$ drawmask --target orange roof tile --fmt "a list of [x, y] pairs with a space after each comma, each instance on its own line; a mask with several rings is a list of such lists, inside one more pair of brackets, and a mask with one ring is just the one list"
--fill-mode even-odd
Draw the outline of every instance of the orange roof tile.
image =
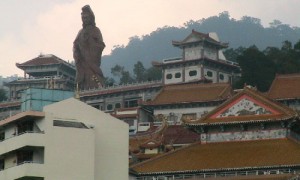
[[[197, 125], [216, 124], [229, 123], [250, 122], [264, 121], [285, 120], [290, 119], [295, 117], [298, 115], [295, 111], [284, 105], [268, 98], [261, 93], [255, 90], [245, 87], [244, 89], [225, 102], [215, 109], [209, 112], [209, 113], [197, 120], [193, 120], [181, 119], [189, 126]], [[243, 100], [246, 103], [254, 103], [248, 107], [253, 111], [248, 111], [244, 106], [241, 108], [238, 107]], [[239, 112], [235, 114], [227, 113], [235, 108]], [[257, 108], [256, 111], [253, 107]]]
[[131, 169], [139, 174], [171, 173], [180, 172], [193, 172], [217, 170], [243, 169], [276, 167], [287, 166], [300, 166], [300, 144], [288, 139], [277, 139], [275, 140], [262, 140], [242, 142], [231, 142], [215, 143], [203, 144], [197, 143], [171, 152], [138, 164], [131, 166]]
[[288, 74], [284, 75], [276, 75], [275, 79], [274, 79], [270, 88], [267, 94], [269, 98], [276, 99], [300, 99], [300, 74]]
[[169, 144], [173, 145], [178, 144], [190, 144], [196, 142], [200, 140], [200, 138], [199, 134], [198, 134], [187, 128], [186, 128], [182, 125], [171, 125], [167, 127], [167, 128], [163, 133], [164, 139], [164, 143], [165, 145]]
[[227, 83], [211, 83], [207, 84], [189, 84], [173, 85], [165, 86], [161, 91], [155, 98], [154, 100], [146, 103], [148, 105], [162, 105], [167, 104], [182, 103], [201, 102], [205, 102], [216, 101], [225, 100], [232, 95], [232, 91], [231, 86]]

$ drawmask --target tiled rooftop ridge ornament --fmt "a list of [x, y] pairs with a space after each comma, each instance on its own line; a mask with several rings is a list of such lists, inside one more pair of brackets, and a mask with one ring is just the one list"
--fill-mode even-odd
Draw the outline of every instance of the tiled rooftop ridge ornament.
[[81, 90], [85, 89], [89, 89], [100, 88], [104, 86], [104, 78], [101, 68], [100, 70], [102, 52], [105, 47], [105, 43], [103, 42], [103, 38], [100, 29], [96, 26], [94, 13], [93, 12], [89, 5], [85, 5], [82, 9], [81, 17], [82, 21], [82, 28], [79, 32], [73, 44], [73, 57], [75, 61], [77, 71], [76, 76], [76, 84], [78, 84], [78, 88]]

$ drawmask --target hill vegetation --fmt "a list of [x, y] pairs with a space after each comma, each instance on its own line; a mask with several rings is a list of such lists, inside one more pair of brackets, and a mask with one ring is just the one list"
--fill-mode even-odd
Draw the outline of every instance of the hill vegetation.
[[[276, 73], [292, 73], [299, 72], [300, 67], [299, 51], [300, 27], [292, 27], [277, 20], [270, 22], [268, 27], [263, 27], [260, 19], [252, 17], [245, 16], [238, 20], [231, 18], [227, 11], [221, 13], [217, 16], [213, 16], [208, 18], [195, 21], [191, 20], [183, 24], [183, 27], [172, 27], [166, 26], [141, 37], [135, 36], [130, 38], [128, 44], [115, 46], [110, 55], [104, 56], [101, 66], [106, 77], [108, 77], [110, 83], [114, 83], [112, 77], [120, 83], [124, 83], [145, 80], [156, 80], [159, 76], [153, 77], [149, 74], [143, 74], [144, 78], [138, 77], [136, 68], [141, 67], [145, 73], [148, 71], [155, 71], [152, 75], [159, 72], [151, 67], [151, 61], [162, 61], [162, 59], [181, 56], [181, 50], [172, 46], [172, 40], [180, 41], [190, 34], [193, 29], [202, 33], [215, 32], [219, 35], [220, 41], [229, 43], [229, 48], [225, 49], [224, 52], [228, 60], [239, 62], [243, 70], [241, 81], [235, 86], [238, 87], [245, 83], [257, 86], [260, 90], [265, 91], [268, 89], [270, 82], [274, 77]], [[258, 82], [259, 78], [263, 82]]]

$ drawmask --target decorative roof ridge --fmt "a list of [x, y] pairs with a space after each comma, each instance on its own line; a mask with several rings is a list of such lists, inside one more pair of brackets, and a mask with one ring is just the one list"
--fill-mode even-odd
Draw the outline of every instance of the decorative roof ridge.
[[257, 90], [254, 90], [246, 86], [245, 86], [243, 90], [234, 95], [219, 106], [208, 113], [206, 114], [202, 117], [196, 120], [182, 119], [182, 121], [183, 123], [188, 125], [189, 123], [191, 124], [195, 124], [200, 123], [201, 120], [203, 120], [207, 119], [215, 113], [221, 110], [228, 104], [231, 102], [232, 102], [240, 97], [244, 94], [246, 94], [253, 98], [258, 99], [264, 104], [271, 104], [275, 105], [274, 108], [283, 112], [287, 114], [285, 115], [292, 116], [298, 117], [298, 113], [285, 105], [275, 101], [269, 98], [265, 95]]

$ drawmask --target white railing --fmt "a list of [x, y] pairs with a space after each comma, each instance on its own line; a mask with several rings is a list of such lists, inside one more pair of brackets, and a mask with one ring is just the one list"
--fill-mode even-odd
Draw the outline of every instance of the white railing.
[[136, 87], [144, 85], [149, 85], [153, 84], [153, 85], [157, 84], [162, 83], [162, 80], [158, 80], [154, 81], [151, 81], [137, 82], [125, 84], [109, 86], [100, 88], [96, 88], [92, 89], [81, 90], [80, 93], [84, 93], [82, 94], [89, 92], [100, 91], [113, 90], [117, 89], [121, 89], [125, 87]]

